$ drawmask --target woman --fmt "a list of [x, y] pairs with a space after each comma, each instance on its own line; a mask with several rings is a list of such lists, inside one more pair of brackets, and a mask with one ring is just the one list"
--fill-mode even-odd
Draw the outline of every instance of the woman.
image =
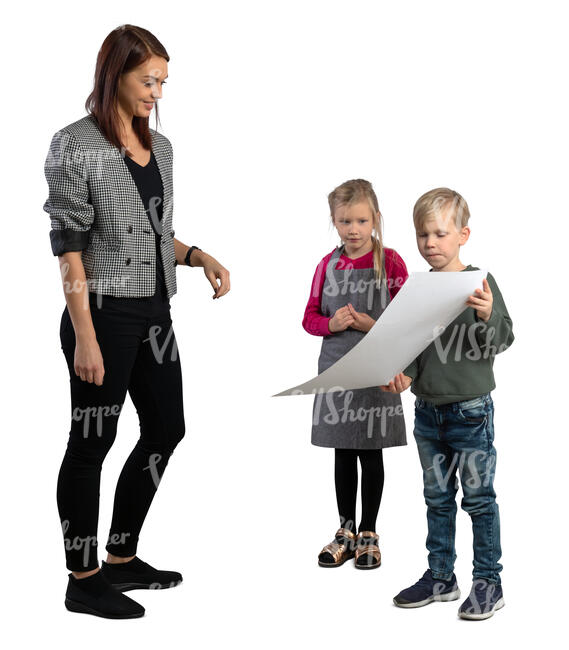
[[[86, 103], [88, 115], [58, 131], [53, 137], [45, 167], [50, 194], [44, 205], [52, 221], [50, 236], [53, 254], [59, 257], [67, 305], [61, 319], [60, 340], [70, 373], [72, 416], [70, 433], [57, 484], [57, 501], [64, 539], [67, 567], [70, 571], [65, 603], [68, 610], [112, 618], [130, 618], [144, 615], [144, 607], [121, 592], [138, 588], [164, 588], [178, 584], [183, 578], [179, 572], [159, 570], [135, 556], [139, 533], [169, 458], [185, 432], [180, 361], [172, 324], [169, 299], [176, 293], [176, 265], [201, 266], [214, 291], [214, 300], [230, 290], [229, 273], [218, 261], [195, 246], [189, 247], [173, 237], [172, 147], [168, 139], [149, 127], [149, 115], [161, 97], [169, 56], [161, 44], [148, 30], [124, 24], [107, 36], [98, 55], [93, 90]], [[107, 558], [99, 568], [97, 553], [97, 530], [101, 465], [115, 438], [118, 420], [127, 390], [137, 410], [141, 434], [118, 479], [110, 531], [106, 546]]]

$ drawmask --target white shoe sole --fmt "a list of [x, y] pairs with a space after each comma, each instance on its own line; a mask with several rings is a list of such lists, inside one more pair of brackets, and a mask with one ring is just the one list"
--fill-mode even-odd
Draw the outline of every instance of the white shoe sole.
[[494, 612], [505, 606], [505, 602], [502, 596], [495, 604], [491, 611], [483, 613], [478, 614], [472, 613], [458, 612], [460, 617], [464, 619], [473, 620], [481, 620], [486, 619], [493, 616]]
[[406, 608], [415, 608], [424, 606], [432, 602], [438, 601], [439, 602], [444, 602], [456, 600], [460, 597], [461, 593], [458, 587], [455, 591], [444, 594], [434, 595], [430, 596], [422, 601], [401, 604], [401, 603], [396, 602], [395, 597], [393, 600], [394, 604], [399, 607]]

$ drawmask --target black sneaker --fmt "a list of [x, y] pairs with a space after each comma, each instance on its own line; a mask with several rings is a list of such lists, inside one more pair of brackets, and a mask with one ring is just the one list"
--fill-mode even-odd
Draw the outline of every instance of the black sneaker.
[[410, 587], [405, 589], [392, 599], [396, 605], [400, 607], [409, 608], [421, 607], [435, 601], [451, 601], [460, 598], [460, 591], [457, 584], [456, 577], [454, 573], [449, 581], [434, 578], [429, 568], [424, 574], [420, 580]]
[[163, 589], [176, 586], [182, 582], [182, 576], [179, 572], [159, 570], [153, 567], [135, 556], [132, 560], [124, 563], [118, 563], [112, 564], [102, 561], [101, 570], [111, 584], [117, 589], [122, 592], [134, 589]]
[[93, 575], [79, 579], [74, 577], [72, 573], [68, 574], [69, 579], [66, 593], [65, 606], [69, 611], [89, 614], [106, 618], [119, 619], [142, 617], [145, 613], [145, 608], [134, 600], [123, 594], [111, 585], [100, 570]]
[[501, 609], [505, 604], [501, 585], [489, 582], [484, 579], [480, 578], [474, 580], [471, 591], [468, 597], [459, 608], [458, 613], [461, 618], [473, 620], [480, 620], [488, 618], [492, 616], [496, 610]]

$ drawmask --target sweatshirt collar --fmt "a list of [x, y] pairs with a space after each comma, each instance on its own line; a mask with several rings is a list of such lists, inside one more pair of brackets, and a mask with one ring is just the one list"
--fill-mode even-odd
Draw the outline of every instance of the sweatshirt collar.
[[[475, 270], [473, 266], [469, 264], [469, 265], [466, 266], [466, 268], [462, 269], [461, 272], [464, 271], [470, 271]], [[432, 267], [430, 270], [429, 268], [429, 272], [431, 272], [433, 271]]]

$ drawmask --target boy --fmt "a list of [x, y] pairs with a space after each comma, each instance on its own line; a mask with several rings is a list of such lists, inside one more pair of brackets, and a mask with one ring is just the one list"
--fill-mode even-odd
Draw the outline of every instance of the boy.
[[[493, 403], [490, 392], [495, 386], [493, 371], [494, 356], [509, 347], [513, 341], [512, 322], [493, 276], [489, 272], [483, 282], [483, 290], [477, 288], [465, 303], [469, 306], [412, 363], [381, 390], [400, 393], [409, 387], [416, 396], [414, 433], [423, 470], [424, 494], [427, 507], [428, 535], [426, 540], [429, 568], [418, 582], [396, 595], [393, 602], [400, 607], [419, 607], [434, 601], [457, 600], [461, 595], [454, 572], [457, 471], [460, 475], [463, 493], [461, 506], [471, 517], [474, 537], [473, 583], [470, 595], [459, 608], [459, 617], [476, 620], [488, 618], [504, 605], [500, 576], [501, 563], [499, 512], [493, 487], [496, 453], [494, 446]], [[472, 271], [479, 267], [466, 266], [459, 260], [459, 249], [468, 241], [470, 230], [467, 225], [470, 214], [465, 200], [458, 193], [447, 188], [436, 188], [422, 195], [415, 204], [413, 215], [419, 251], [435, 272]]]

